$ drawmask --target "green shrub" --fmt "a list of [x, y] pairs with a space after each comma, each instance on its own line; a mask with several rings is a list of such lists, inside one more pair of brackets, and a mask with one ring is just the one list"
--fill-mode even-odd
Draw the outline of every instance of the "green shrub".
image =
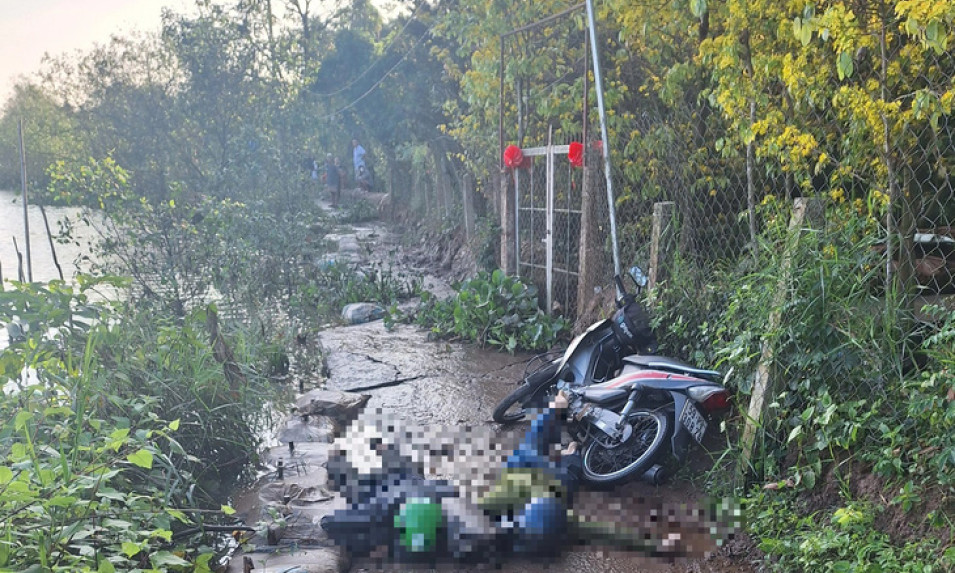
[[417, 324], [431, 328], [432, 332], [439, 337], [460, 339], [513, 352], [517, 350], [545, 350], [550, 348], [569, 330], [570, 324], [566, 318], [546, 315], [539, 307], [536, 287], [526, 285], [518, 278], [509, 276], [499, 269], [490, 273], [482, 271], [474, 278], [455, 285], [457, 295], [447, 300], [438, 300], [427, 292], [423, 293], [420, 308], [415, 320]]
[[718, 361], [717, 350], [721, 347], [719, 337], [722, 333], [723, 317], [734, 291], [726, 285], [731, 282], [725, 272], [699, 267], [691, 261], [675, 257], [674, 264], [663, 288], [655, 289], [647, 294], [653, 328], [657, 334], [660, 353], [687, 361], [702, 368], [713, 367]]
[[[167, 423], [152, 414], [156, 405], [153, 398], [126, 398], [106, 393], [108, 382], [104, 377], [80, 373], [21, 387], [16, 396], [0, 397], [0, 453], [5, 462], [0, 468], [0, 570], [75, 571], [104, 571], [142, 569], [168, 570], [169, 566], [185, 566], [191, 564], [173, 552], [172, 535], [177, 525], [191, 524], [186, 499], [190, 477], [173, 463], [174, 452], [182, 451], [175, 438], [180, 424], [179, 419]], [[201, 559], [206, 564], [211, 554]]]
[[85, 261], [87, 272], [131, 277], [135, 286], [134, 296], [157, 307], [157, 311], [181, 315], [214, 301], [226, 300], [235, 305], [253, 309], [277, 298], [290, 295], [297, 285], [305, 281], [303, 260], [314, 254], [309, 231], [318, 219], [318, 213], [298, 203], [303, 198], [289, 195], [287, 203], [257, 199], [248, 203], [193, 191], [178, 183], [170, 183], [162, 200], [141, 198], [131, 186], [131, 176], [112, 160], [89, 159], [89, 165], [54, 165], [51, 169], [51, 185], [45, 196], [49, 200], [70, 201], [91, 207], [78, 220], [66, 222], [61, 230], [61, 240], [72, 240], [73, 226], [84, 224], [94, 228], [98, 242], [92, 246], [93, 256]]
[[320, 265], [292, 301], [292, 306], [307, 317], [319, 318], [327, 320], [339, 317], [343, 307], [349, 303], [368, 302], [376, 303], [384, 307], [418, 296], [421, 290], [421, 278], [406, 274], [391, 267], [378, 264], [364, 269], [346, 262], [333, 262]]
[[910, 573], [926, 573], [948, 571], [955, 565], [955, 550], [949, 549], [943, 552], [939, 539], [921, 539], [896, 544], [876, 526], [882, 508], [862, 501], [850, 501], [833, 510], [805, 513], [792, 494], [780, 491], [761, 491], [750, 496], [745, 505], [745, 514], [754, 539], [767, 556], [765, 564], [770, 570], [781, 571]]
[[193, 507], [216, 508], [247, 469], [268, 421], [265, 405], [277, 396], [260, 374], [241, 365], [264, 361], [261, 351], [238, 332], [227, 331], [228, 347], [211, 343], [208, 329], [211, 310], [192, 312], [181, 318], [138, 312], [130, 305], [88, 298], [88, 289], [105, 286], [122, 289], [124, 280], [79, 278], [79, 292], [57, 280], [48, 285], [22, 284], [0, 293], [0, 322], [7, 323], [15, 317], [30, 328], [0, 353], [0, 381], [8, 391], [0, 394], [0, 489], [0, 570], [23, 570], [32, 565], [55, 571], [173, 570], [180, 566], [207, 572], [211, 553], [182, 552], [172, 535], [197, 524], [197, 516], [222, 519], [223, 515], [192, 513]]
[[[791, 207], [769, 200], [761, 207], [765, 226], [755, 261], [746, 262], [753, 269], [723, 287], [729, 295], [724, 314], [717, 328], [709, 327], [718, 364], [724, 369], [733, 369], [731, 384], [743, 394], [750, 394], [765, 346], [772, 347], [774, 384], [763, 426], [762, 458], [757, 458], [757, 472], [773, 479], [784, 472], [811, 487], [821, 474], [823, 464], [835, 458], [833, 450], [847, 450], [875, 443], [874, 420], [894, 415], [889, 398], [901, 375], [900, 319], [906, 311], [892, 307], [870, 286], [878, 280], [880, 254], [872, 247], [878, 234], [871, 217], [848, 204], [829, 203], [822, 228], [801, 231], [799, 240], [793, 245], [789, 228]], [[779, 283], [787, 267], [791, 282]]]
[[930, 315], [939, 320], [937, 328], [925, 341], [923, 347], [930, 360], [925, 369], [905, 378], [894, 394], [900, 409], [898, 417], [880, 419], [875, 433], [880, 437], [880, 449], [867, 453], [876, 470], [884, 475], [901, 479], [912, 479], [945, 488], [955, 485], [955, 401], [953, 395], [955, 383], [955, 313], [936, 307], [926, 307]]

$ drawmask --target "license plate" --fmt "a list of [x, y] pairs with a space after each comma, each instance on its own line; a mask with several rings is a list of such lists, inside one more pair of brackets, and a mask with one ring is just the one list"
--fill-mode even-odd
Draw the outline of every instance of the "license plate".
[[684, 406], [680, 419], [681, 424], [686, 428], [697, 442], [701, 443], [707, 427], [706, 421], [692, 402], [687, 401]]

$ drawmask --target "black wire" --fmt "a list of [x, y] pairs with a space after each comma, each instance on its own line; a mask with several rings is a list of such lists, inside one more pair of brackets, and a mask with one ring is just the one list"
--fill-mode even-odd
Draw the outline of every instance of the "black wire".
[[397, 40], [412, 23], [416, 21], [415, 16], [422, 3], [417, 6], [409, 17], [408, 20], [399, 32], [394, 36], [389, 44], [385, 47], [380, 56], [347, 84], [343, 87], [335, 91], [326, 93], [321, 93], [315, 94], [319, 97], [333, 96], [341, 93], [347, 90], [378, 65], [384, 58]]
[[403, 63], [406, 59], [430, 33], [434, 26], [431, 26], [420, 36], [412, 47], [400, 58], [398, 62], [379, 79], [365, 92], [351, 102], [331, 113], [327, 115], [318, 117], [318, 121], [332, 119], [355, 106], [368, 96]]

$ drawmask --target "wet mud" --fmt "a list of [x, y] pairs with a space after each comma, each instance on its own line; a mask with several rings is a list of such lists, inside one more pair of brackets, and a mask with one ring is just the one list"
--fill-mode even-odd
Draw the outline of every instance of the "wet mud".
[[[708, 500], [688, 481], [672, 479], [660, 487], [634, 481], [612, 490], [580, 490], [573, 509], [585, 519], [616, 521], [638, 529], [655, 542], [659, 555], [576, 546], [566, 548], [558, 557], [550, 560], [509, 558], [492, 563], [472, 564], [448, 563], [398, 564], [375, 558], [354, 559], [334, 550], [318, 525], [321, 516], [343, 505], [329, 486], [326, 465], [330, 450], [342, 449], [355, 465], [377, 463], [368, 440], [377, 439], [399, 444], [401, 453], [419, 463], [428, 477], [446, 480], [457, 486], [462, 498], [474, 500], [491, 486], [500, 463], [528, 427], [528, 422], [502, 426], [491, 421], [491, 412], [498, 401], [512, 391], [522, 376], [530, 355], [490, 352], [471, 345], [430, 340], [426, 331], [406, 324], [387, 330], [381, 320], [364, 324], [326, 328], [309, 339], [309, 351], [324, 356], [326, 376], [323, 388], [367, 395], [367, 402], [353, 422], [337, 425], [335, 444], [315, 443], [298, 444], [294, 453], [279, 443], [263, 456], [272, 473], [239, 500], [241, 513], [250, 516], [263, 513], [265, 507], [287, 512], [287, 520], [301, 525], [291, 552], [261, 553], [255, 559], [256, 570], [277, 571], [299, 556], [300, 571], [467, 571], [480, 570], [526, 572], [634, 571], [703, 572], [758, 571], [758, 554], [743, 534], [718, 545], [715, 525], [708, 520]], [[382, 227], [372, 227], [357, 234], [365, 249], [354, 249], [351, 239], [343, 240], [354, 251], [375, 252], [374, 242], [393, 255], [397, 241]], [[449, 289], [441, 280], [430, 275], [425, 282], [432, 290]], [[706, 470], [708, 457], [697, 454], [693, 466]], [[279, 462], [283, 462], [284, 479], [274, 474]], [[239, 555], [229, 571], [241, 571]], [[256, 540], [268, 550], [268, 539]]]
[[[390, 331], [380, 322], [324, 330], [318, 337], [328, 362], [328, 387], [359, 392], [370, 396], [358, 423], [377, 424], [380, 431], [383, 419], [406, 433], [397, 439], [407, 440], [409, 434], [438, 454], [422, 459], [429, 477], [448, 479], [460, 487], [462, 495], [474, 499], [491, 484], [497, 467], [528, 426], [526, 422], [503, 426], [490, 421], [493, 408], [520, 380], [530, 355], [490, 352], [468, 345], [428, 340], [427, 332], [403, 324]], [[464, 571], [479, 568], [513, 572], [561, 571], [755, 571], [745, 555], [733, 556], [735, 540], [723, 548], [715, 542], [706, 510], [708, 500], [686, 481], [670, 481], [660, 487], [633, 481], [610, 491], [581, 490], [573, 507], [582, 515], [593, 520], [611, 519], [642, 531], [652, 540], [670, 539], [670, 546], [660, 545], [662, 555], [651, 556], [637, 552], [604, 550], [583, 546], [570, 548], [558, 558], [546, 561], [513, 558], [491, 565], [437, 563], [439, 571]], [[425, 571], [431, 568], [364, 558], [351, 564], [351, 571]], [[694, 465], [706, 466], [708, 457], [697, 454]], [[405, 443], [407, 455], [414, 456], [416, 446]], [[348, 444], [350, 448], [364, 448], [357, 440]], [[693, 557], [674, 557], [675, 553]]]

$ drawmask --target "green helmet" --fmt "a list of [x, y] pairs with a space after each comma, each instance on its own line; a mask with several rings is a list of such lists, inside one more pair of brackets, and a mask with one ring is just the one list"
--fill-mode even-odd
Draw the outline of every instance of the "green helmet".
[[394, 518], [394, 526], [399, 532], [399, 544], [411, 552], [424, 552], [434, 550], [437, 542], [438, 529], [443, 521], [442, 506], [428, 498], [415, 497], [410, 499], [403, 503], [399, 511]]

